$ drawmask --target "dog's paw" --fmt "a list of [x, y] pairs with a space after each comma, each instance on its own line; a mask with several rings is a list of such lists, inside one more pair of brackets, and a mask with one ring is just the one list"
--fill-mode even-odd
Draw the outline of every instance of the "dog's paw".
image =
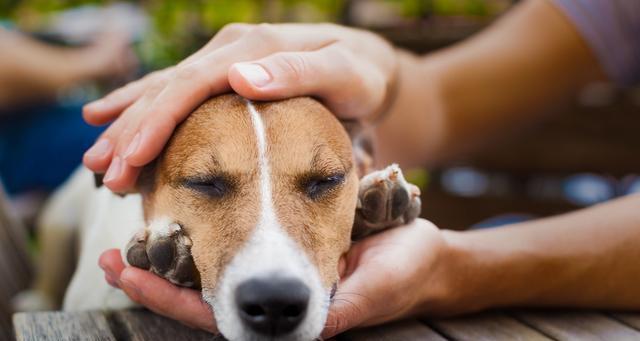
[[185, 235], [183, 230], [178, 223], [163, 223], [155, 222], [150, 226], [144, 229], [135, 234], [126, 247], [126, 260], [131, 265], [146, 270], [150, 271], [164, 278], [177, 285], [188, 287], [196, 288], [200, 286], [199, 274], [196, 268], [191, 255], [191, 247], [192, 243], [188, 236]]
[[392, 227], [406, 224], [414, 220], [420, 214], [421, 208], [420, 191], [418, 187], [406, 181], [398, 165], [392, 164], [384, 169], [370, 173], [363, 177], [360, 182], [356, 212], [352, 237], [356, 239]]

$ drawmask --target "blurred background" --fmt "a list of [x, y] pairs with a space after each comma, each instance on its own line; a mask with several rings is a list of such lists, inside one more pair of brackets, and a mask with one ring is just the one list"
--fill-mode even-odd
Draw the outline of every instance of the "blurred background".
[[[32, 226], [43, 201], [80, 163], [83, 152], [101, 132], [101, 128], [89, 127], [81, 119], [81, 105], [153, 70], [173, 65], [200, 47], [228, 22], [334, 22], [373, 30], [386, 37], [396, 45], [420, 53], [426, 53], [462, 40], [488, 25], [518, 1], [508, 0], [318, 0], [314, 1], [276, 0], [161, 1], [155, 0], [122, 2], [73, 0], [0, 0], [0, 182], [0, 275], [11, 279], [0, 283], [0, 316], [10, 316], [9, 297], [28, 284], [31, 273], [30, 259], [39, 250]], [[488, 146], [471, 157], [436, 169], [411, 171], [409, 177], [423, 188], [423, 215], [443, 228], [463, 229], [472, 226], [492, 225], [564, 212], [640, 190], [640, 167], [638, 129], [640, 125], [640, 93], [639, 89], [619, 90], [608, 84], [591, 84], [575, 99], [539, 125], [513, 134], [508, 140]], [[0, 318], [0, 327], [9, 328], [5, 318]]]

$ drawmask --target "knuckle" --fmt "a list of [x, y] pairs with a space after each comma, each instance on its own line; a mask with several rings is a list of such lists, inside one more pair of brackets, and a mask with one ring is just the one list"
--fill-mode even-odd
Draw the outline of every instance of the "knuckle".
[[250, 30], [253, 25], [242, 23], [229, 23], [231, 24], [227, 24], [219, 31], [218, 35], [224, 38], [229, 37], [233, 37], [237, 36], [242, 35]]
[[353, 72], [359, 68], [356, 67], [360, 64], [357, 61], [357, 57], [351, 50], [344, 48], [336, 48], [334, 51], [334, 57], [336, 65], [340, 65], [343, 71]]
[[309, 74], [310, 65], [306, 59], [299, 53], [278, 53], [275, 59], [276, 63], [280, 69], [284, 71], [291, 79], [298, 80], [303, 80], [304, 76]]
[[164, 88], [166, 84], [166, 81], [162, 80], [157, 80], [151, 83], [151, 84], [146, 91], [144, 96], [148, 98], [153, 97], [154, 97], [161, 92]]
[[173, 80], [181, 82], [185, 81], [189, 81], [192, 80], [198, 76], [199, 72], [199, 70], [191, 65], [187, 65], [176, 68], [173, 75]]
[[247, 36], [253, 40], [261, 44], [269, 47], [274, 50], [282, 50], [284, 44], [278, 33], [276, 26], [266, 23], [261, 23], [263, 24], [256, 25], [248, 32]]

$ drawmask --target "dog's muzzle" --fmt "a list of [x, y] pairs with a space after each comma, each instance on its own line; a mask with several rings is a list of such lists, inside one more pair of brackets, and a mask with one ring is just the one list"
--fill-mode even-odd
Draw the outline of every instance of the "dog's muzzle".
[[240, 319], [246, 327], [259, 334], [271, 337], [282, 336], [296, 329], [305, 318], [310, 296], [310, 290], [307, 285], [296, 279], [271, 277], [269, 278], [257, 278], [248, 280], [240, 284], [235, 291], [235, 300]]

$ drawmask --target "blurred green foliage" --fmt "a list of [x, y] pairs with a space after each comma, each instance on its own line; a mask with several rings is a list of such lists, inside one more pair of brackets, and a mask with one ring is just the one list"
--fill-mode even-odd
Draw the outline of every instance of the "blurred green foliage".
[[[226, 24], [232, 22], [318, 22], [322, 21], [341, 22], [345, 17], [345, 8], [349, 2], [345, 0], [313, 0], [309, 1], [293, 0], [175, 0], [171, 1], [155, 0], [127, 1], [138, 5], [146, 10], [150, 17], [152, 29], [138, 47], [142, 59], [149, 68], [157, 68], [172, 64], [186, 56], [205, 43], [215, 32]], [[400, 9], [399, 15], [406, 19], [422, 20], [431, 15], [462, 15], [481, 16], [492, 15], [492, 4], [509, 0], [361, 0], [373, 2], [386, 3]], [[47, 14], [66, 9], [86, 5], [108, 5], [116, 1], [83, 0], [0, 0], [0, 19], [5, 18], [17, 22], [19, 27], [33, 28], [33, 23], [43, 19]]]

